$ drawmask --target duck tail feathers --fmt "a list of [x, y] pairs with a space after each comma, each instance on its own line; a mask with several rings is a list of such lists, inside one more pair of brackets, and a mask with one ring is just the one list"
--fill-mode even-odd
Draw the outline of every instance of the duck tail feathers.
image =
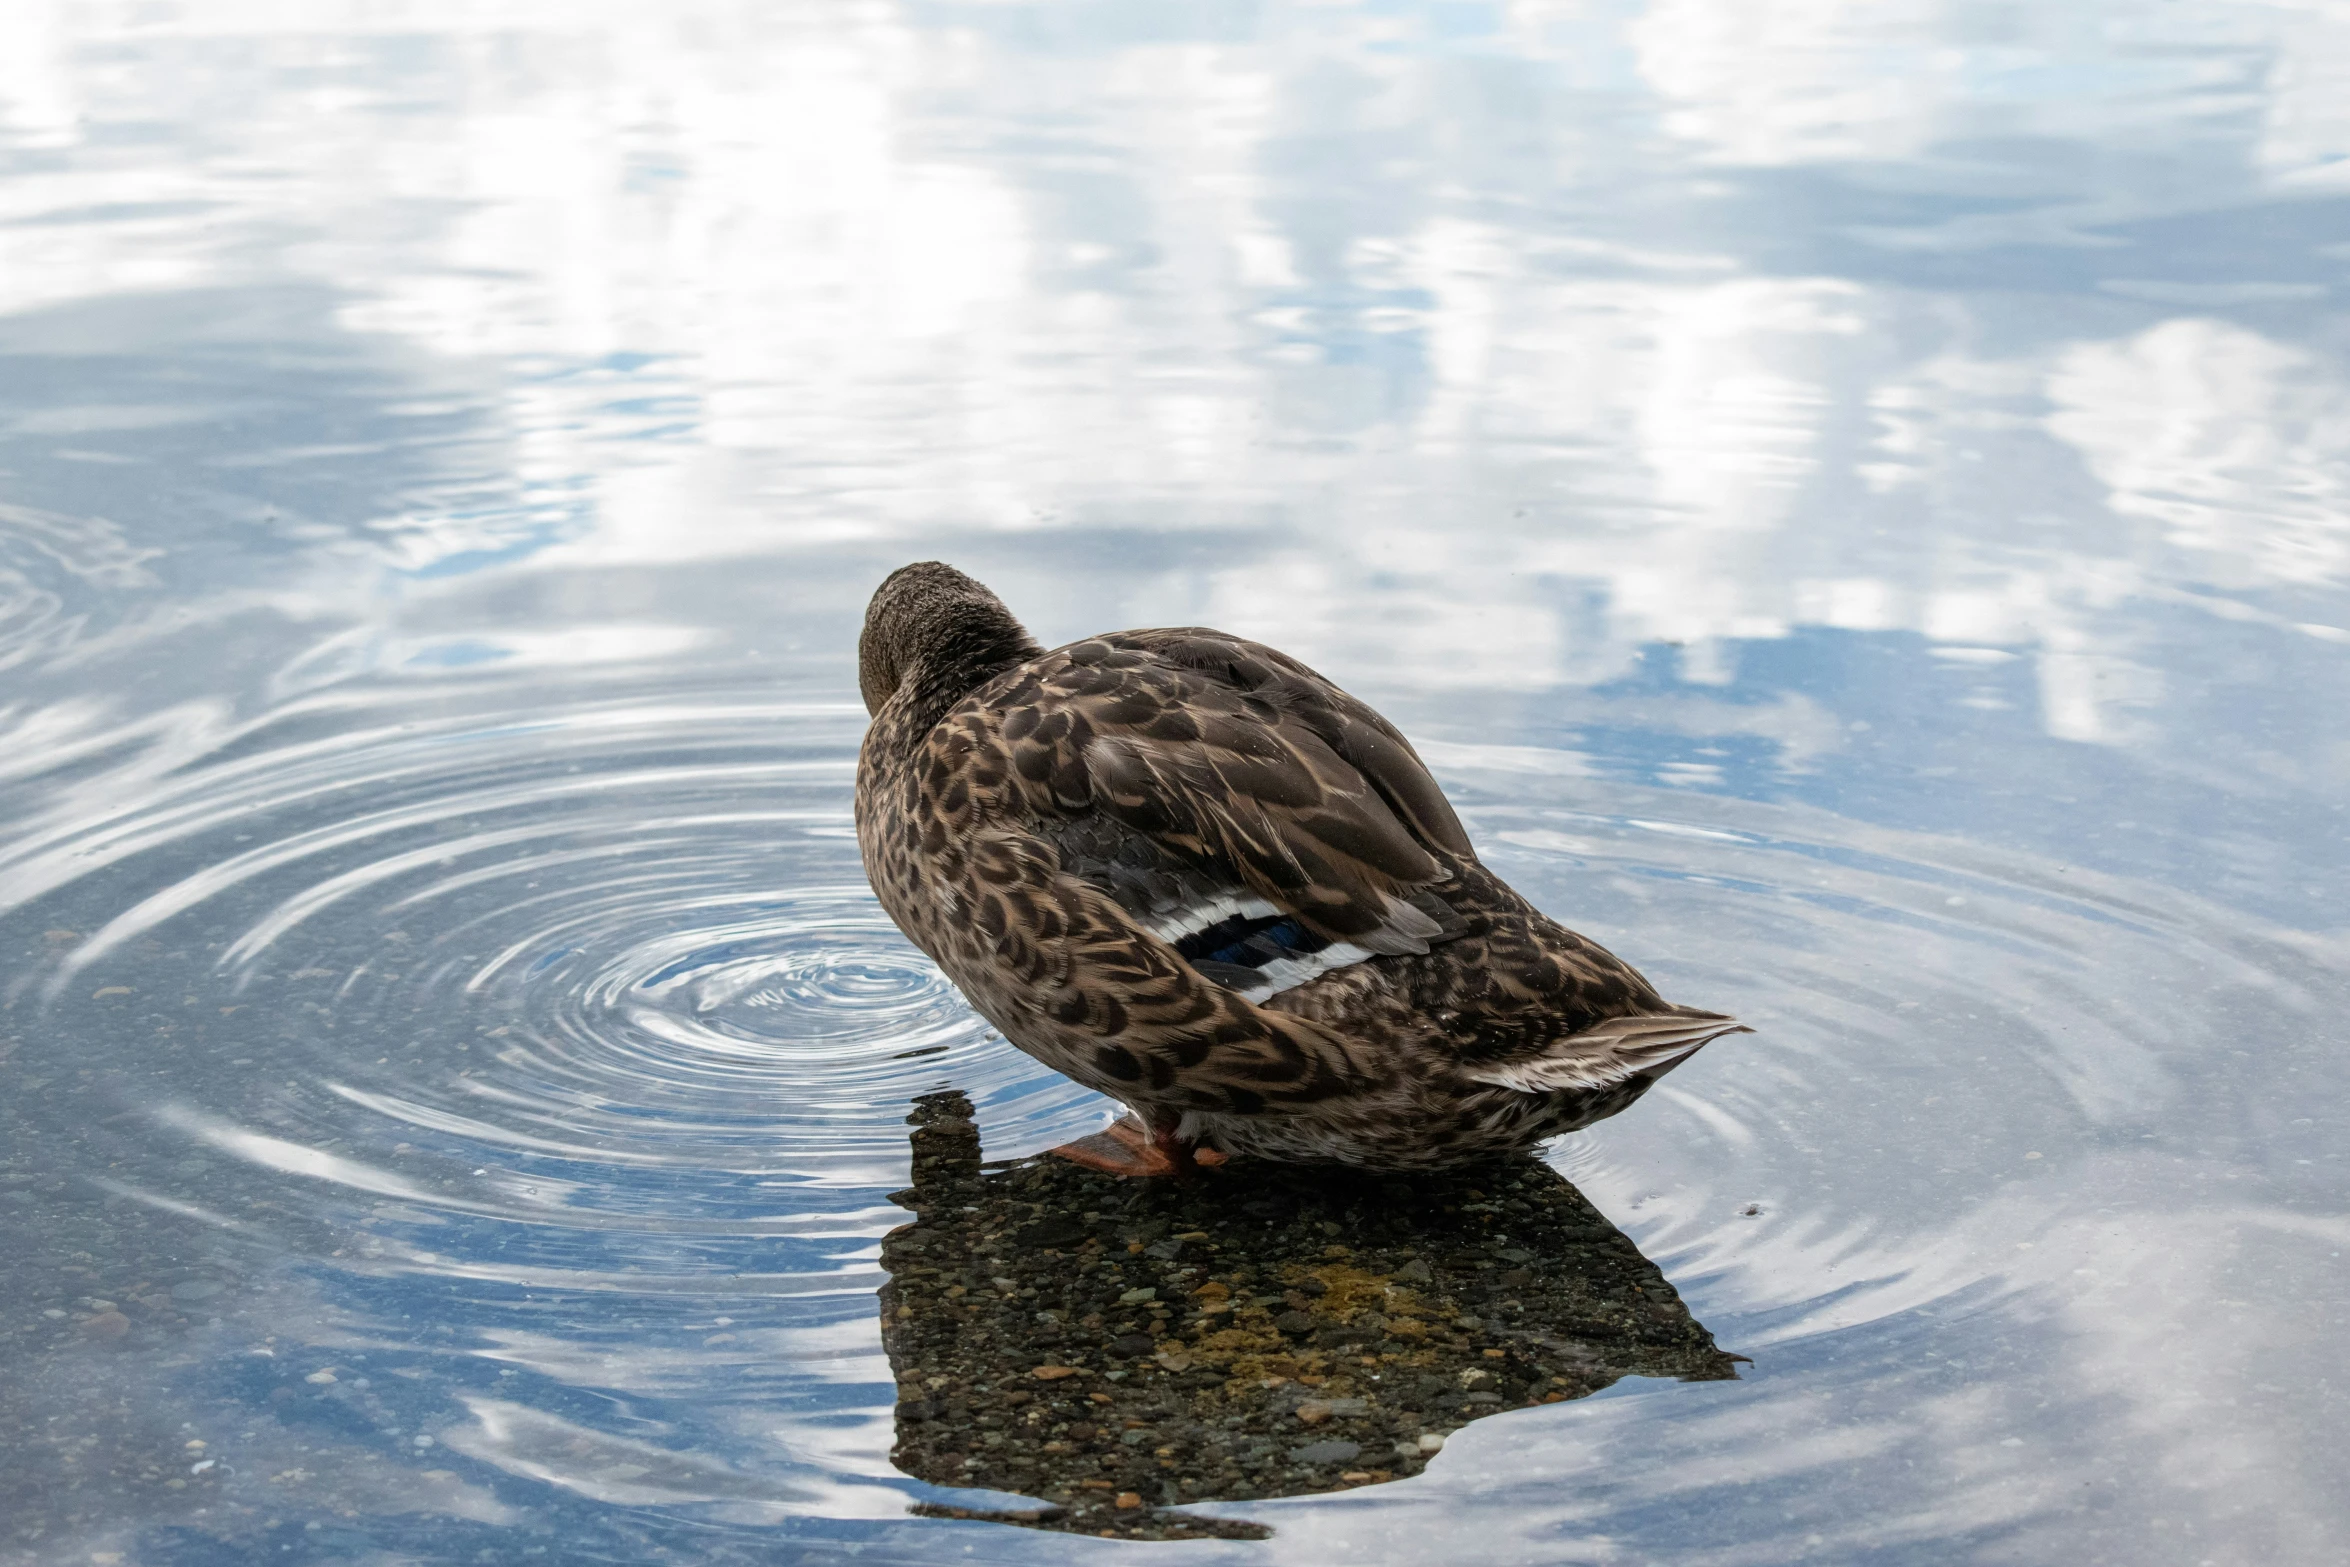
[[1555, 1040], [1538, 1053], [1464, 1065], [1460, 1071], [1471, 1080], [1526, 1093], [1602, 1089], [1637, 1078], [1653, 1081], [1691, 1057], [1708, 1042], [1728, 1034], [1753, 1032], [1750, 1028], [1723, 1014], [1687, 1009], [1663, 1013], [1610, 1018], [1578, 1033]]

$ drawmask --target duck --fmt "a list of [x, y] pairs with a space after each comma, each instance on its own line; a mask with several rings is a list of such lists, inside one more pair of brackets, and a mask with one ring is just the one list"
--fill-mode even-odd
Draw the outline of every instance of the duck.
[[1183, 1176], [1238, 1158], [1392, 1171], [1430, 1170], [1513, 1153], [1620, 1113], [1715, 1038], [1751, 1031], [1730, 1015], [1667, 1003], [1633, 966], [1539, 911], [1482, 863], [1452, 806], [1407, 738], [1378, 713], [1296, 659], [1246, 638], [1203, 627], [1124, 630], [1045, 650], [986, 586], [944, 562], [920, 561], [894, 570], [871, 595], [859, 637], [859, 689], [870, 719], [857, 762], [854, 826], [865, 871], [882, 909], [1004, 1039], [1051, 1069], [1125, 1107], [1112, 1125], [1052, 1152], [1114, 1175]]

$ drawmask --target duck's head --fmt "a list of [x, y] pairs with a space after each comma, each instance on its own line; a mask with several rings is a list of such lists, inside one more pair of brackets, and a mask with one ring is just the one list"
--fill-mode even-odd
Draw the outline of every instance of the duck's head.
[[924, 561], [898, 568], [881, 584], [868, 605], [859, 644], [861, 694], [869, 713], [876, 715], [901, 690], [911, 685], [924, 705], [936, 704], [939, 714], [986, 679], [1041, 652], [1041, 648], [990, 589], [941, 561]]

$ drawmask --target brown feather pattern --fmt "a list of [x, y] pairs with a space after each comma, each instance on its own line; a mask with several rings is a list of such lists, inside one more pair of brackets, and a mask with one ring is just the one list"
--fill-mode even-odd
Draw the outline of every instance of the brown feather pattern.
[[[1147, 1121], [1232, 1153], [1392, 1168], [1428, 1167], [1519, 1147], [1616, 1113], [1735, 1019], [1666, 1004], [1633, 968], [1535, 910], [1482, 866], [1450, 805], [1404, 737], [1376, 713], [1292, 658], [1204, 627], [1126, 631], [1041, 652], [988, 590], [947, 566], [925, 562], [896, 572], [875, 596], [860, 649], [861, 683], [875, 718], [859, 757], [856, 827], [868, 874], [886, 911], [1008, 1039], [1051, 1067], [1132, 1107]], [[1211, 977], [1177, 950], [1174, 937], [1229, 910], [1289, 918], [1328, 968], [1256, 1002]]]

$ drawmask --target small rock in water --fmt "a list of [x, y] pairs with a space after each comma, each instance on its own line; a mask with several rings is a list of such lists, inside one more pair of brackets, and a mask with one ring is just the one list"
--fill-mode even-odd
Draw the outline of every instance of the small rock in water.
[[87, 1318], [81, 1323], [82, 1333], [95, 1340], [104, 1341], [119, 1340], [128, 1334], [130, 1326], [127, 1316], [116, 1310], [108, 1310]]
[[1349, 1418], [1363, 1415], [1369, 1406], [1364, 1398], [1343, 1398], [1311, 1399], [1300, 1404], [1296, 1411], [1296, 1416], [1300, 1422], [1311, 1425], [1320, 1423], [1334, 1417]]
[[1315, 1464], [1350, 1462], [1359, 1456], [1362, 1450], [1360, 1444], [1347, 1440], [1329, 1439], [1292, 1449], [1291, 1455], [1296, 1461]]
[[170, 1294], [175, 1301], [187, 1303], [201, 1302], [215, 1298], [224, 1292], [225, 1286], [217, 1281], [201, 1279], [182, 1281], [172, 1286]]

